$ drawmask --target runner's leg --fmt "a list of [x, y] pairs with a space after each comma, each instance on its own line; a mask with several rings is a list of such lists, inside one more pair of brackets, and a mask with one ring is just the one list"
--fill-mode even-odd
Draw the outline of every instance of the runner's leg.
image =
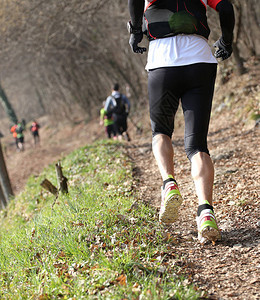
[[148, 89], [149, 99], [150, 115], [153, 138], [152, 144], [153, 148], [153, 152], [161, 175], [163, 180], [167, 179], [169, 174], [174, 177], [174, 153], [171, 138], [174, 127], [174, 117], [178, 109], [180, 93], [179, 89], [180, 85], [178, 81], [178, 75], [181, 68], [176, 68], [173, 67], [169, 68], [159, 68], [148, 72]]
[[191, 173], [195, 186], [199, 202], [200, 205], [206, 200], [212, 205], [213, 184], [214, 178], [214, 167], [210, 157], [207, 145], [207, 138], [214, 88], [216, 72], [216, 64], [195, 64], [188, 67], [187, 70], [187, 82], [189, 83], [187, 91], [183, 94], [181, 99], [185, 122], [185, 148], [187, 155], [191, 162]]
[[112, 126], [114, 125], [108, 125], [107, 128], [107, 136], [110, 140], [112, 132]]
[[221, 234], [219, 229], [217, 223], [212, 204], [214, 175], [214, 167], [210, 157], [207, 145], [207, 139], [215, 80], [216, 74], [216, 64], [196, 64], [189, 66], [186, 71], [188, 88], [182, 96], [182, 104], [185, 121], [185, 148], [187, 155], [191, 162], [191, 173], [195, 186], [199, 204], [196, 218], [198, 230], [198, 238], [201, 243], [208, 241], [216, 242], [214, 241], [221, 239]]
[[170, 224], [176, 221], [178, 217], [178, 212], [183, 200], [179, 191], [177, 183], [174, 177], [174, 161], [173, 163], [174, 153], [171, 138], [174, 126], [174, 117], [178, 108], [179, 100], [179, 85], [176, 80], [179, 75], [180, 68], [160, 68], [149, 72], [148, 81], [149, 102], [150, 108], [150, 116], [153, 136], [153, 140], [152, 144], [153, 148], [153, 152], [159, 168], [159, 170], [163, 180], [163, 184], [161, 190], [161, 205], [159, 215], [159, 220], [163, 223]]
[[209, 155], [204, 152], [198, 152], [192, 157], [191, 162], [191, 172], [195, 187], [198, 198], [199, 204], [204, 204], [205, 199], [206, 200], [212, 205], [213, 186], [214, 178], [214, 167], [211, 159]]
[[172, 175], [174, 178], [174, 165], [173, 161], [174, 153], [171, 138], [168, 136], [164, 134], [159, 134], [155, 135], [152, 141], [152, 143], [153, 153], [158, 165], [159, 170], [161, 174], [163, 180], [166, 180], [168, 177], [168, 175]]

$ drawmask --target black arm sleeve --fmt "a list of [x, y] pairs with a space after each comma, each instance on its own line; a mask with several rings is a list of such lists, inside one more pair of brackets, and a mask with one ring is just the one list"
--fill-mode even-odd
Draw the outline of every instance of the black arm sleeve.
[[222, 37], [225, 43], [228, 44], [232, 44], [233, 38], [233, 32], [235, 21], [233, 6], [228, 0], [223, 0], [217, 4], [216, 9], [219, 13], [220, 24], [222, 32]]
[[128, 0], [128, 4], [131, 21], [134, 28], [138, 28], [142, 27], [142, 21], [144, 10], [144, 0]]

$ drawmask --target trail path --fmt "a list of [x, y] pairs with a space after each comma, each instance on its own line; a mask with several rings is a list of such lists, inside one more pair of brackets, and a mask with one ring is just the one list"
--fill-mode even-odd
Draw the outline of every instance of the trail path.
[[[222, 241], [212, 245], [201, 245], [197, 240], [196, 216], [197, 204], [194, 187], [190, 174], [190, 164], [184, 152], [183, 129], [177, 130], [173, 138], [175, 157], [175, 175], [184, 200], [179, 220], [170, 227], [164, 229], [176, 236], [176, 244], [172, 250], [181, 257], [178, 263], [186, 273], [188, 279], [187, 283], [194, 283], [208, 295], [206, 299], [241, 299], [245, 300], [260, 299], [260, 184], [259, 177], [260, 173], [259, 152], [260, 140], [259, 136], [260, 126], [246, 126], [237, 115], [246, 116], [245, 108], [254, 105], [259, 112], [260, 99], [259, 86], [259, 66], [253, 64], [251, 75], [250, 73], [229, 81], [226, 85], [217, 85], [209, 134], [209, 148], [215, 167], [214, 194], [214, 209], [222, 234]], [[159, 213], [161, 179], [152, 153], [150, 136], [134, 144], [129, 150], [129, 154], [135, 163], [135, 174], [140, 192], [140, 200], [145, 201], [158, 208]]]
[[[214, 205], [217, 219], [222, 232], [223, 240], [213, 245], [201, 245], [197, 240], [196, 216], [197, 204], [194, 187], [190, 175], [190, 165], [183, 151], [184, 147], [181, 136], [176, 135], [174, 147], [176, 160], [175, 166], [176, 170], [176, 176], [184, 201], [179, 220], [166, 230], [177, 237], [178, 241], [172, 250], [181, 257], [179, 262], [188, 276], [188, 283], [194, 283], [208, 294], [208, 299], [260, 299], [260, 211], [259, 162], [257, 150], [259, 146], [259, 129], [250, 130], [242, 133], [238, 124], [231, 123], [227, 126], [223, 123], [217, 131], [211, 131], [209, 139], [209, 145], [216, 170], [214, 189]], [[152, 154], [151, 144], [144, 140], [142, 142], [134, 145], [129, 149], [129, 153], [136, 165], [135, 173], [139, 181], [138, 186], [141, 190], [139, 199], [157, 207], [159, 212], [161, 179]]]
[[42, 172], [42, 170], [50, 164], [56, 162], [65, 155], [80, 147], [91, 143], [96, 139], [101, 137], [105, 138], [103, 131], [99, 124], [98, 120], [94, 120], [86, 125], [83, 121], [75, 126], [69, 123], [60, 125], [58, 128], [52, 119], [48, 117], [39, 118], [38, 120], [41, 126], [39, 131], [41, 144], [34, 146], [32, 136], [28, 130], [25, 131], [25, 152], [17, 152], [15, 146], [13, 139], [11, 135], [4, 138], [2, 143], [3, 143], [5, 151], [5, 158], [8, 171], [12, 186], [15, 194], [19, 193], [23, 188], [29, 176], [34, 175], [36, 176]]

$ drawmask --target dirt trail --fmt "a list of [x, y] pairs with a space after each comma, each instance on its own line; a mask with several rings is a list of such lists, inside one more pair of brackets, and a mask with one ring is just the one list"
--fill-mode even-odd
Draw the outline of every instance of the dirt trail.
[[[164, 229], [176, 236], [176, 243], [173, 247], [173, 252], [180, 255], [178, 263], [186, 274], [188, 279], [186, 284], [193, 283], [208, 294], [207, 299], [260, 299], [260, 213], [259, 160], [258, 156], [259, 142], [259, 126], [242, 127], [242, 123], [235, 120], [236, 110], [240, 103], [231, 111], [227, 108], [212, 117], [209, 138], [209, 147], [215, 166], [214, 201], [215, 213], [222, 231], [223, 239], [215, 245], [200, 245], [197, 241], [196, 217], [197, 203], [193, 184], [190, 175], [190, 165], [184, 152], [182, 126], [174, 135], [174, 143], [176, 176], [184, 201], [179, 219], [173, 226]], [[46, 167], [68, 153], [79, 147], [92, 142], [96, 139], [105, 137], [103, 130], [98, 124], [98, 120], [94, 120], [88, 124], [82, 122], [72, 127], [70, 123], [59, 128], [53, 127], [50, 118], [45, 117], [38, 120], [42, 126], [40, 131], [41, 145], [34, 149], [30, 133], [26, 131], [26, 150], [22, 153], [16, 153], [11, 135], [3, 138], [1, 142], [5, 145], [7, 166], [12, 185], [16, 194], [20, 192], [31, 174], [37, 175]], [[135, 134], [135, 126], [129, 121], [130, 132], [133, 139], [130, 143], [126, 143], [126, 148], [135, 165], [134, 172], [139, 191], [139, 201], [145, 201], [158, 208], [160, 204], [160, 193], [161, 179], [152, 154], [148, 112], [142, 120], [145, 127], [141, 136]], [[236, 82], [225, 87], [225, 94], [239, 98], [238, 86], [254, 87], [259, 84], [259, 71], [242, 77]], [[222, 110], [222, 100], [216, 101]], [[219, 111], [217, 105], [213, 111]], [[244, 93], [249, 93], [244, 88]]]
[[[194, 187], [190, 175], [190, 165], [183, 151], [184, 146], [181, 136], [176, 135], [174, 147], [176, 160], [175, 164], [176, 176], [184, 201], [179, 220], [170, 227], [164, 229], [176, 236], [178, 241], [172, 250], [181, 256], [180, 263], [188, 276], [188, 283], [193, 283], [206, 292], [209, 299], [260, 299], [260, 212], [259, 163], [257, 150], [259, 146], [259, 129], [257, 128], [242, 133], [239, 124], [230, 123], [227, 127], [224, 123], [217, 131], [211, 131], [209, 139], [209, 145], [216, 170], [214, 189], [214, 205], [216, 214], [222, 233], [223, 239], [215, 245], [201, 245], [197, 240], [196, 216], [197, 204]], [[130, 147], [129, 153], [136, 165], [135, 173], [139, 180], [140, 194], [140, 200], [145, 201], [157, 207], [159, 212], [161, 179], [152, 154], [151, 145], [147, 139]], [[214, 129], [216, 124], [212, 124]]]
[[28, 130], [25, 131], [25, 152], [17, 152], [15, 146], [14, 141], [11, 135], [3, 138], [2, 142], [5, 154], [5, 158], [8, 171], [12, 186], [15, 194], [18, 194], [23, 188], [27, 180], [30, 175], [39, 175], [45, 167], [52, 163], [56, 162], [65, 155], [80, 147], [93, 142], [94, 140], [105, 136], [102, 129], [99, 125], [98, 119], [87, 124], [83, 121], [76, 125], [70, 124], [72, 123], [62, 124], [58, 127], [51, 118], [46, 116], [39, 119], [38, 120], [41, 126], [39, 131], [41, 144], [34, 146], [32, 136]]

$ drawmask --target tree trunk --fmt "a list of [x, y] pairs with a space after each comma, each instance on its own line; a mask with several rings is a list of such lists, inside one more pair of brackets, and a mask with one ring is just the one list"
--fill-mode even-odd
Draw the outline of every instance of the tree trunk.
[[242, 74], [246, 73], [246, 68], [244, 67], [243, 60], [240, 55], [239, 52], [237, 45], [238, 44], [234, 42], [233, 45], [233, 56], [236, 63], [236, 67], [237, 73], [238, 75], [242, 75]]
[[9, 201], [10, 197], [14, 195], [12, 189], [8, 174], [6, 167], [2, 150], [1, 141], [0, 144], [0, 184], [6, 203]]
[[0, 210], [5, 208], [7, 204], [4, 194], [2, 190], [1, 185], [0, 186]]
[[68, 193], [67, 178], [63, 175], [62, 168], [60, 162], [55, 165], [57, 178], [59, 190], [64, 194], [64, 193]]
[[18, 120], [14, 110], [11, 104], [8, 99], [7, 95], [5, 93], [0, 83], [0, 101], [7, 115], [13, 124], [17, 124], [18, 122]]

